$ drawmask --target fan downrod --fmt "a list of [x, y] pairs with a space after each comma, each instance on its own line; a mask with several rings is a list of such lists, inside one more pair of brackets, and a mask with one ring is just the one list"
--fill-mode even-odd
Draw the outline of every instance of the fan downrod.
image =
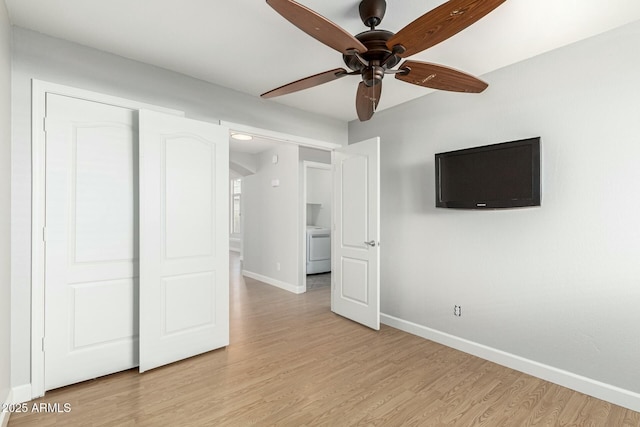
[[365, 26], [369, 27], [372, 30], [381, 23], [386, 11], [386, 0], [361, 0], [359, 7], [359, 12], [361, 19]]

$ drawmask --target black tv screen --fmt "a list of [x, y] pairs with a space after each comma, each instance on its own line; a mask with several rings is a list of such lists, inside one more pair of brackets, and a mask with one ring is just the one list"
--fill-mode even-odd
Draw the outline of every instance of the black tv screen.
[[533, 206], [540, 206], [540, 137], [459, 150], [435, 154], [436, 190], [436, 207], [470, 209], [491, 209]]

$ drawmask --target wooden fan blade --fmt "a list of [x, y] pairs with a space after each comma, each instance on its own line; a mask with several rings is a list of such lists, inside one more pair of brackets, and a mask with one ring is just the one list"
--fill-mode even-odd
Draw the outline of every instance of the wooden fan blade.
[[390, 50], [397, 45], [402, 45], [406, 50], [398, 55], [402, 57], [408, 57], [433, 46], [449, 38], [476, 22], [496, 8], [507, 0], [450, 0], [423, 15], [403, 28], [386, 42]]
[[359, 120], [362, 121], [367, 121], [372, 117], [378, 105], [380, 99], [382, 87], [382, 82], [370, 87], [366, 86], [364, 82], [359, 83], [356, 99], [356, 108]]
[[324, 44], [346, 55], [350, 50], [354, 49], [361, 53], [367, 52], [367, 48], [357, 39], [337, 25], [314, 11], [292, 0], [266, 0], [267, 3], [282, 16], [300, 29]]
[[320, 85], [343, 77], [349, 75], [346, 70], [340, 68], [335, 69], [304, 78], [282, 86], [265, 93], [260, 96], [263, 98], [271, 98], [288, 94]]
[[395, 75], [397, 79], [413, 84], [425, 87], [442, 90], [459, 92], [476, 93], [482, 92], [488, 87], [487, 83], [473, 76], [457, 70], [440, 65], [429, 63], [409, 60], [402, 63], [399, 69], [407, 69], [411, 70], [407, 74], [399, 73]]

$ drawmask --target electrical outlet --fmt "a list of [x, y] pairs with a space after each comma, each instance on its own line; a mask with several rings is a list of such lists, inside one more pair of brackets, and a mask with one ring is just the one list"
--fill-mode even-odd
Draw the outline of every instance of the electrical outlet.
[[278, 262], [277, 261], [276, 266], [277, 271], [280, 271], [281, 269], [281, 264], [282, 263]]
[[454, 305], [454, 310], [453, 312], [454, 316], [459, 317], [463, 316], [462, 315], [462, 307], [459, 305]]

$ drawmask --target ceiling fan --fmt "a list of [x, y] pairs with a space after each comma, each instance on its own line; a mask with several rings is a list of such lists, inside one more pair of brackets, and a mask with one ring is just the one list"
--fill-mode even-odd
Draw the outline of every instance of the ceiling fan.
[[396, 33], [375, 28], [382, 22], [386, 9], [386, 0], [362, 0], [359, 5], [359, 13], [364, 25], [370, 29], [353, 36], [337, 25], [314, 11], [292, 0], [265, 0], [268, 4], [287, 20], [317, 40], [342, 53], [345, 64], [351, 71], [337, 68], [295, 81], [262, 94], [261, 98], [270, 98], [303, 90], [351, 75], [359, 75], [362, 79], [357, 89], [356, 108], [360, 121], [367, 121], [373, 116], [380, 99], [383, 79], [386, 74], [394, 74], [396, 79], [409, 83], [434, 89], [461, 92], [478, 93], [487, 88], [488, 84], [471, 75], [445, 66], [418, 61], [406, 60], [398, 68], [394, 69], [402, 59], [427, 49], [451, 37], [474, 23], [495, 9], [506, 0], [450, 0], [421, 16]]

